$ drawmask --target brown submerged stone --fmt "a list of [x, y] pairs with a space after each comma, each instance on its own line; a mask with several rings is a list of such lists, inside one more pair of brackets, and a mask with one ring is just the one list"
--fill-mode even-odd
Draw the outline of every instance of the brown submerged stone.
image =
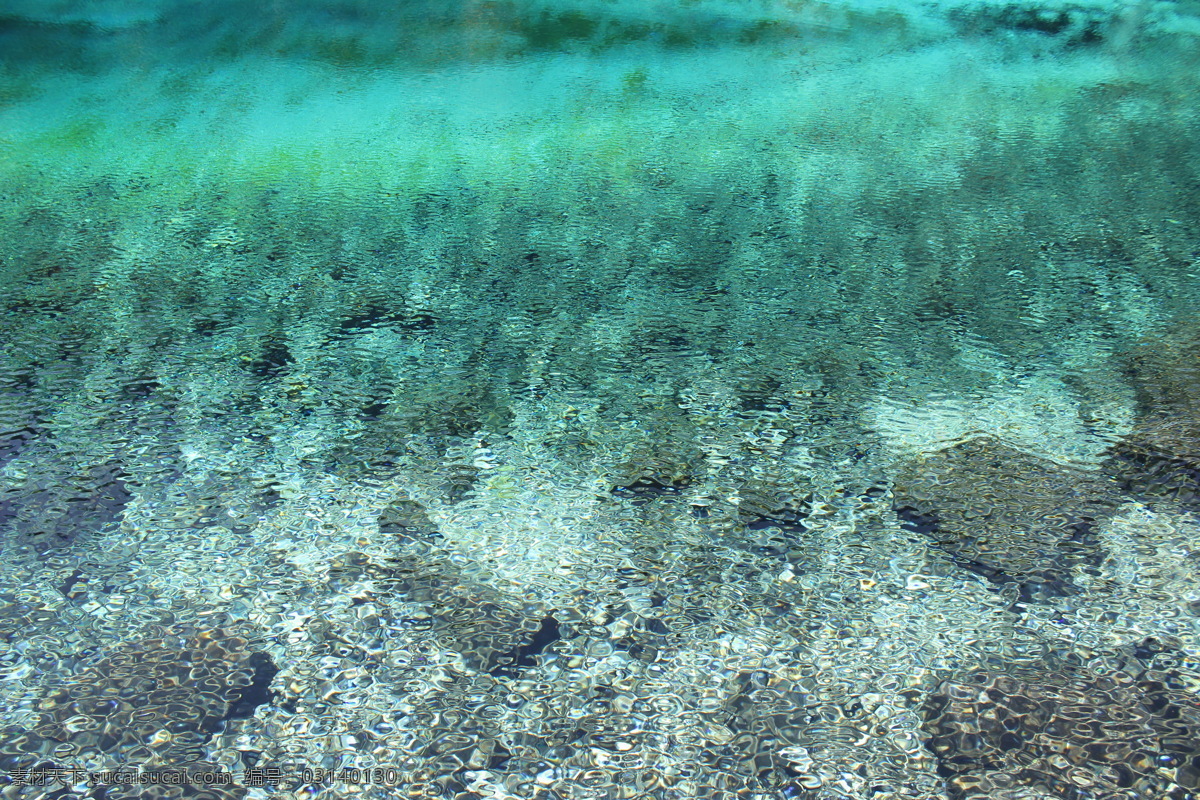
[[925, 746], [937, 757], [939, 769], [954, 800], [1028, 797], [1029, 790], [1072, 800], [1114, 800], [1140, 796], [1177, 800], [1194, 797], [1200, 777], [1193, 765], [1200, 752], [1200, 715], [1195, 714], [1193, 701], [1170, 670], [1158, 669], [1157, 657], [1171, 652], [1152, 639], [1128, 651], [1111, 655], [1112, 671], [1077, 666], [1028, 670], [974, 670], [939, 684], [925, 701], [923, 729], [929, 737]]
[[1074, 580], [1079, 570], [1097, 567], [1104, 557], [1093, 529], [1117, 507], [1111, 486], [1096, 474], [1066, 466], [1013, 449], [989, 437], [964, 442], [907, 464], [896, 477], [894, 508], [908, 528], [930, 535], [959, 565], [1000, 584], [1014, 582], [1020, 584], [1027, 599], [1077, 594], [1079, 589]]
[[1141, 345], [1126, 355], [1126, 373], [1137, 391], [1139, 416], [1131, 434], [1114, 447], [1106, 467], [1126, 492], [1150, 502], [1165, 500], [1175, 502], [1191, 510], [1200, 509], [1200, 327], [1193, 323], [1168, 337]]

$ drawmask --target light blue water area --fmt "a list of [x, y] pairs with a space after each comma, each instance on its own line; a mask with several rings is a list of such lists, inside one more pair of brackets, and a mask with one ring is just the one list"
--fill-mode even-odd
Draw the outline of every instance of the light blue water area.
[[8, 0], [0, 5], [0, 305], [0, 792], [12, 798], [161, 796], [148, 777], [123, 788], [113, 770], [185, 776], [170, 797], [671, 798], [1186, 799], [1198, 791], [1200, 431], [1199, 7], [1194, 1], [760, 0], [181, 3], [164, 0]]

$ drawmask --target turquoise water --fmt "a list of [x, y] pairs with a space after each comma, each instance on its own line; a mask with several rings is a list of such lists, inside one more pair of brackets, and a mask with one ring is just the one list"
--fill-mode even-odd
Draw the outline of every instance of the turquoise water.
[[158, 0], [8, 0], [0, 5], [0, 787], [4, 798], [489, 798], [1181, 800], [1200, 796], [1200, 213], [1200, 6], [1193, 2], [762, 1], [385, 3], [360, 0], [189, 4]]

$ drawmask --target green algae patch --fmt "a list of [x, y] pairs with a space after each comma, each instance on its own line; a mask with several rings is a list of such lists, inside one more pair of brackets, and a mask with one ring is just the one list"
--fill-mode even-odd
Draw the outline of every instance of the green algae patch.
[[0, 73], [0, 103], [11, 103], [26, 100], [36, 96], [40, 90], [37, 84], [34, 80], [15, 74], [5, 73]]
[[100, 137], [105, 128], [104, 123], [97, 119], [91, 118], [82, 118], [70, 121], [34, 139], [33, 145], [39, 149], [63, 152], [73, 152], [85, 148], [91, 148]]

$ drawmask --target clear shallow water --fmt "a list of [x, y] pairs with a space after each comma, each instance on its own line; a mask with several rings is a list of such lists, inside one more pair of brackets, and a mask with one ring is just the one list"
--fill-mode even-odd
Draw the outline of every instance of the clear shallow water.
[[[745, 4], [460, 5], [20, 3], [0, 16], [0, 299], [6, 305], [2, 360], [0, 698], [5, 796], [608, 798], [1188, 798], [1197, 791], [1197, 358], [1196, 9], [1189, 5]], [[186, 787], [112, 786], [133, 771], [191, 775]]]

